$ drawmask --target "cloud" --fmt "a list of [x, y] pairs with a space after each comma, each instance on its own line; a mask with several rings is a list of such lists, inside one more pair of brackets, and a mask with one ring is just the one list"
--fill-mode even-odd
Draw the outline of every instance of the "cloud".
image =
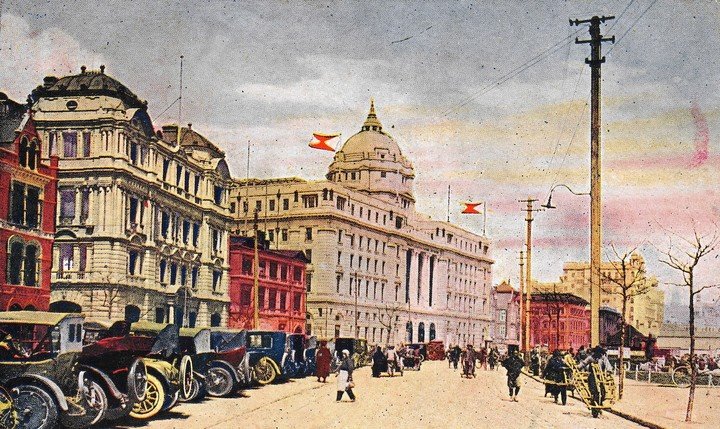
[[74, 38], [64, 31], [56, 27], [49, 27], [38, 31], [32, 30], [30, 24], [24, 19], [15, 15], [4, 13], [1, 18], [0, 24], [2, 28], [0, 40], [0, 89], [18, 102], [24, 102], [31, 90], [42, 83], [43, 77], [50, 75], [61, 75], [79, 73], [79, 65], [84, 64], [91, 68], [97, 68], [105, 62], [102, 56], [85, 48]]

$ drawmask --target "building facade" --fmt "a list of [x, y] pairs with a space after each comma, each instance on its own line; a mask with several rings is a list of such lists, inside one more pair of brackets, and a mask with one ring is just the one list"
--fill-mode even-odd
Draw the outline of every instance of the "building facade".
[[575, 295], [566, 293], [533, 293], [531, 297], [530, 315], [531, 319], [530, 340], [531, 345], [541, 345], [546, 347], [550, 350], [561, 349], [566, 350], [572, 347], [576, 350], [582, 345], [587, 346], [590, 342], [590, 315], [587, 301]]
[[[258, 304], [259, 324], [258, 329], [269, 330], [278, 330], [293, 333], [305, 333], [306, 309], [306, 299], [305, 274], [306, 260], [303, 252], [288, 250], [269, 250], [267, 241], [258, 241]], [[228, 327], [242, 329], [253, 329], [255, 304], [254, 285], [254, 247], [253, 238], [230, 236], [230, 245], [229, 295], [230, 301]]]
[[446, 222], [434, 221], [416, 211], [412, 187], [414, 172], [412, 164], [405, 158], [396, 142], [384, 132], [373, 104], [360, 132], [349, 138], [335, 155], [324, 181], [310, 181], [294, 178], [237, 180], [231, 194], [238, 207], [236, 228], [240, 235], [252, 236], [252, 218], [257, 211], [260, 225], [272, 248], [303, 250], [309, 262], [306, 273], [308, 326], [310, 333], [326, 337], [356, 335], [373, 343], [425, 342], [436, 338], [452, 344], [472, 342], [479, 345], [490, 338], [493, 317], [490, 299], [493, 263], [488, 239]]
[[[657, 278], [646, 274], [645, 262], [641, 255], [635, 253], [630, 257], [627, 272], [628, 279], [637, 278], [641, 281], [646, 283], [649, 288], [647, 293], [630, 298], [627, 309], [627, 322], [644, 335], [658, 335], [664, 319], [665, 293], [659, 288]], [[570, 293], [589, 301], [590, 297], [590, 265], [586, 262], [566, 262], [563, 267], [563, 274], [558, 283], [545, 283], [533, 282], [533, 291]], [[609, 307], [619, 311], [622, 309], [622, 297], [617, 293], [609, 293], [620, 288], [610, 279], [616, 279], [621, 275], [620, 262], [615, 261], [601, 263], [601, 306]]]
[[494, 312], [494, 320], [493, 329], [491, 335], [494, 344], [499, 345], [505, 350], [510, 346], [520, 346], [520, 293], [513, 288], [507, 281], [503, 281], [492, 290], [491, 295], [491, 301]]
[[11, 310], [47, 310], [49, 306], [53, 241], [55, 230], [55, 216], [58, 157], [41, 160], [42, 142], [36, 130], [32, 116], [27, 107], [8, 99], [4, 93], [0, 93], [0, 311]]
[[38, 133], [45, 143], [41, 152], [44, 159], [57, 155], [59, 159], [57, 227], [53, 256], [51, 309], [81, 312], [95, 318], [163, 321], [187, 325], [221, 325], [226, 323], [228, 307], [228, 233], [231, 223], [231, 206], [227, 197], [232, 183], [223, 152], [190, 127], [168, 126], [156, 131], [147, 111], [147, 105], [126, 87], [100, 70], [88, 72], [83, 66], [80, 74], [61, 78], [49, 77], [31, 94]]

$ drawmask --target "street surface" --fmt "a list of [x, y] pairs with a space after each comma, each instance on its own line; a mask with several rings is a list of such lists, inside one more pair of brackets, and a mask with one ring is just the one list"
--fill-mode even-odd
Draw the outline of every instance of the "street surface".
[[204, 400], [198, 403], [182, 404], [148, 422], [125, 422], [123, 427], [178, 428], [365, 428], [371, 427], [454, 428], [464, 427], [485, 428], [635, 428], [640, 426], [606, 412], [595, 420], [582, 403], [568, 398], [568, 406], [555, 405], [550, 397], [544, 398], [542, 385], [522, 375], [520, 402], [511, 402], [507, 395], [504, 368], [494, 372], [479, 370], [476, 379], [461, 379], [459, 371], [448, 369], [446, 361], [424, 363], [420, 372], [406, 371], [403, 377], [372, 379], [369, 366], [359, 369], [354, 376], [357, 401], [351, 404], [345, 395], [343, 403], [335, 403], [335, 379], [332, 375], [326, 384], [319, 384], [311, 377], [244, 391], [243, 397]]

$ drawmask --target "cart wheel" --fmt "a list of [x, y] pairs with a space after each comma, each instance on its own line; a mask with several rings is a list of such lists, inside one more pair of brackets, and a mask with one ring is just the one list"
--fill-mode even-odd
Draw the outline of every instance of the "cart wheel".
[[215, 397], [222, 397], [231, 393], [234, 385], [233, 378], [230, 372], [226, 369], [222, 367], [211, 367], [206, 373], [206, 390], [209, 395]]
[[145, 420], [153, 417], [161, 411], [165, 398], [165, 389], [161, 381], [152, 374], [147, 374], [147, 387], [145, 397], [142, 401], [135, 403], [130, 414], [133, 418]]
[[13, 401], [18, 412], [17, 419], [17, 429], [47, 429], [54, 428], [58, 419], [58, 410], [54, 400], [44, 389], [34, 385], [21, 385], [12, 389], [11, 394]]

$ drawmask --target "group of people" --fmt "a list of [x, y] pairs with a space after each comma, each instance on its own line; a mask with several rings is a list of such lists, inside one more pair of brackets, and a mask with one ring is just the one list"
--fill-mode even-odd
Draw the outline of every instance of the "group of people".
[[[336, 401], [339, 403], [346, 392], [352, 403], [355, 401], [356, 397], [353, 391], [354, 383], [352, 375], [355, 368], [355, 364], [348, 350], [342, 350], [340, 361], [338, 368], [335, 373], [337, 378], [337, 390]], [[327, 346], [327, 341], [321, 340], [315, 355], [316, 365], [316, 371], [317, 381], [325, 383], [327, 378], [330, 374], [331, 363], [333, 358], [330, 350]]]
[[372, 355], [372, 376], [376, 378], [380, 377], [380, 374], [387, 371], [390, 375], [394, 375], [395, 370], [402, 373], [402, 368], [400, 364], [400, 356], [401, 354], [396, 351], [394, 346], [387, 346], [384, 352], [379, 344]]

